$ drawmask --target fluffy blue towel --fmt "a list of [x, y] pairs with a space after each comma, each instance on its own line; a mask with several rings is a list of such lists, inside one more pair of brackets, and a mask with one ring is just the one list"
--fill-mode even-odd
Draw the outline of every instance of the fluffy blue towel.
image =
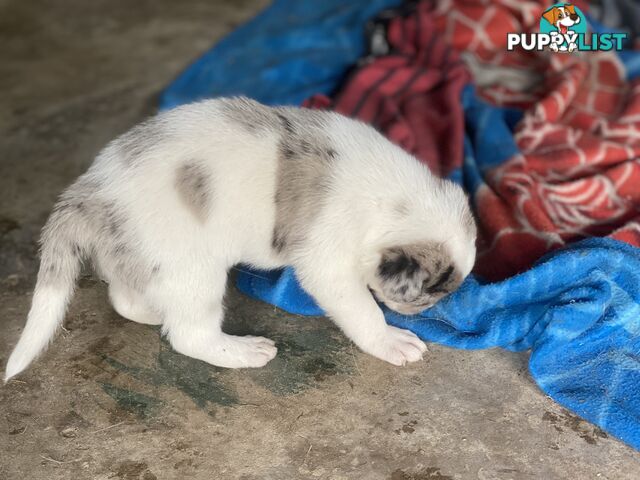
[[381, 10], [399, 4], [402, 0], [276, 0], [270, 7], [251, 21], [233, 32], [200, 58], [171, 84], [163, 93], [160, 100], [161, 108], [169, 108], [201, 98], [243, 94], [267, 104], [298, 104], [317, 93], [329, 94], [338, 84], [346, 72], [365, 52], [364, 23]]
[[[542, 389], [560, 403], [636, 448], [640, 445], [640, 249], [608, 239], [592, 239], [575, 244], [542, 259], [529, 271], [500, 283], [484, 284], [471, 276], [455, 294], [419, 316], [407, 317], [386, 310], [388, 323], [413, 330], [424, 339], [457, 348], [473, 349], [501, 347], [516, 351], [531, 349], [530, 372]], [[366, 19], [382, 8], [397, 4], [400, 0], [348, 1], [279, 0], [261, 15], [229, 36], [188, 69], [162, 96], [161, 107], [166, 108], [207, 96], [244, 94], [270, 104], [296, 104], [315, 93], [330, 93], [349, 67], [364, 51], [363, 27]], [[478, 100], [470, 87], [463, 96], [467, 128], [464, 168], [453, 176], [472, 192], [483, 180], [483, 171], [513, 154], [516, 148], [510, 132], [520, 113], [491, 107]], [[311, 298], [301, 289], [291, 268], [280, 271], [238, 275], [238, 286], [242, 291], [293, 313], [308, 315], [323, 314]]]

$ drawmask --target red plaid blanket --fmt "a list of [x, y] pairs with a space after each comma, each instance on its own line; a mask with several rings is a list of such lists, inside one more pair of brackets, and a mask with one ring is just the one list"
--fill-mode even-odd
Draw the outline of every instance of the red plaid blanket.
[[[438, 2], [422, 1], [411, 14], [393, 19], [388, 25], [387, 38], [392, 53], [376, 58], [354, 71], [334, 98], [315, 96], [307, 104], [314, 107], [328, 107], [374, 124], [381, 132], [426, 163], [436, 173], [445, 176], [463, 164], [464, 117], [460, 97], [463, 86], [472, 78], [481, 97], [493, 105], [524, 108], [524, 116], [513, 134], [519, 153], [485, 174], [484, 182], [472, 196], [480, 227], [479, 252], [476, 272], [494, 280], [525, 270], [542, 254], [570, 242], [590, 236], [609, 236], [640, 246], [640, 80], [626, 81], [624, 67], [615, 52], [581, 52], [567, 53], [506, 51], [507, 32], [537, 32], [541, 13], [548, 7], [547, 2], [507, 0], [488, 2], [468, 0], [442, 0]], [[583, 2], [574, 2], [585, 11], [588, 6]]]

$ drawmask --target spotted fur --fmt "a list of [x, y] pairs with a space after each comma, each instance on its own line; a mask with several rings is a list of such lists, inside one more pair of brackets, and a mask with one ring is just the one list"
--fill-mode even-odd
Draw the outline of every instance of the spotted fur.
[[203, 223], [206, 221], [213, 197], [213, 184], [211, 180], [211, 173], [205, 162], [197, 160], [188, 160], [178, 167], [176, 171], [175, 188], [180, 198], [184, 204], [198, 220]]

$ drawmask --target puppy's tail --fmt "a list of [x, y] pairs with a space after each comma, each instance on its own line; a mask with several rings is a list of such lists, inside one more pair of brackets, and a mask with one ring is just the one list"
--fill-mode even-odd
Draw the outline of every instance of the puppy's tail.
[[78, 212], [78, 205], [63, 198], [56, 206], [43, 229], [41, 240], [41, 261], [31, 307], [25, 328], [7, 363], [5, 375], [5, 382], [25, 369], [46, 347], [63, 321], [68, 303], [72, 296], [81, 267], [84, 249], [82, 240], [87, 234], [82, 216]]

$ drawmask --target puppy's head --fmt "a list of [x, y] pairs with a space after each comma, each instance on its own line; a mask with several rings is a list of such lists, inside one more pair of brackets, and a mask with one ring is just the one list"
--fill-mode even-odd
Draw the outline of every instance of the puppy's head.
[[372, 249], [364, 252], [362, 258], [364, 277], [369, 288], [376, 298], [398, 313], [409, 315], [418, 313], [428, 308], [445, 296], [458, 288], [475, 264], [477, 228], [467, 195], [460, 186], [448, 180], [427, 177], [427, 181], [417, 182], [412, 189], [400, 193], [395, 202], [386, 202], [390, 207], [380, 209], [381, 220], [379, 226], [368, 230]]
[[418, 313], [431, 306], [443, 297], [457, 289], [471, 269], [475, 255], [475, 247], [469, 246], [473, 250], [471, 262], [466, 258], [456, 260], [446, 243], [424, 242], [386, 248], [381, 252], [380, 261], [376, 270], [374, 279], [369, 286], [376, 298], [398, 313], [409, 315]]

